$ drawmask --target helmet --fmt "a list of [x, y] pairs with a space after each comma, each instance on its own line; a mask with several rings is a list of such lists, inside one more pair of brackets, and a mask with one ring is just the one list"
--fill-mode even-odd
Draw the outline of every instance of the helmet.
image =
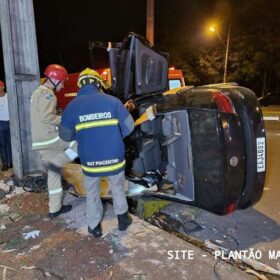
[[78, 80], [77, 84], [79, 88], [86, 84], [96, 84], [99, 88], [100, 86], [104, 87], [104, 85], [102, 79], [100, 75], [97, 71], [94, 70], [89, 68], [85, 68], [80, 74], [78, 78]]
[[51, 79], [52, 78], [61, 81], [65, 81], [68, 77], [68, 73], [66, 69], [62, 66], [57, 64], [50, 64], [45, 70], [44, 74], [46, 77]]
[[5, 85], [4, 82], [0, 80], [0, 87], [3, 87], [4, 89]]

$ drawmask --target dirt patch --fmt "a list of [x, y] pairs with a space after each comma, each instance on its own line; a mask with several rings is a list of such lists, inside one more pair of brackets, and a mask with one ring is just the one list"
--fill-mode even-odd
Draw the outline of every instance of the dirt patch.
[[[47, 193], [24, 193], [8, 198], [4, 198], [1, 202], [0, 225], [0, 279], [21, 279], [19, 280], [41, 279], [128, 279], [129, 275], [120, 268], [116, 263], [121, 254], [120, 250], [103, 239], [97, 240], [90, 235], [80, 234], [76, 229], [69, 229], [68, 225], [60, 217], [52, 220], [48, 218], [48, 200]], [[24, 235], [34, 231], [38, 234], [26, 240]]]
[[47, 214], [48, 212], [48, 198], [47, 193], [24, 193], [23, 195], [12, 197], [14, 198], [2, 200], [4, 201], [1, 202], [7, 204], [12, 212], [16, 212], [22, 215], [35, 214]]
[[[116, 248], [114, 248], [107, 242], [103, 240], [97, 240], [90, 236], [77, 233], [66, 229], [66, 225], [59, 219], [51, 220], [43, 214], [31, 214], [23, 217], [19, 220], [11, 223], [0, 233], [0, 241], [1, 245], [0, 256], [0, 278], [3, 279], [59, 279], [109, 279], [114, 274], [118, 275], [117, 279], [124, 279], [129, 276], [115, 265], [114, 252], [116, 253]], [[38, 237], [25, 240], [24, 234], [36, 230], [41, 232]]]
[[[9, 169], [6, 171], [0, 171], [0, 176], [0, 180], [5, 179], [9, 177], [13, 174], [13, 169]], [[1, 170], [2, 166], [1, 164], [0, 166], [0, 170]]]

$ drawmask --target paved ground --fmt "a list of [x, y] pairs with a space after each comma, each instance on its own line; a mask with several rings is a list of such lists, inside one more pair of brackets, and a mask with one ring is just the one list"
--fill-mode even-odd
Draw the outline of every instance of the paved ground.
[[280, 157], [280, 121], [266, 121], [267, 147], [267, 169], [265, 185], [265, 189], [261, 201], [254, 207], [259, 211], [274, 220], [280, 225], [280, 190], [279, 186], [280, 182], [279, 161]]
[[278, 106], [269, 106], [265, 107], [262, 107], [262, 109], [265, 121], [266, 120], [270, 120], [279, 121], [280, 119], [280, 107]]

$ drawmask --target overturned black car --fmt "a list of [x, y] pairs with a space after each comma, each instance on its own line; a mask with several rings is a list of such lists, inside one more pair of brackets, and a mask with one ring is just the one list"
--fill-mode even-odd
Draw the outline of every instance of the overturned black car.
[[113, 45], [109, 50], [110, 65], [112, 82], [112, 93], [123, 101], [132, 100], [136, 108], [131, 112], [137, 124], [134, 131], [126, 140], [126, 159], [127, 163], [126, 174], [129, 181], [129, 191], [132, 192], [144, 182], [145, 187], [140, 190], [149, 191], [153, 194], [195, 205], [218, 214], [227, 214], [238, 208], [245, 208], [257, 202], [261, 197], [264, 185], [266, 164], [266, 145], [264, 123], [262, 113], [257, 98], [251, 90], [234, 84], [216, 84], [197, 87], [185, 87], [167, 91], [168, 85], [168, 63], [166, 58], [155, 51], [147, 41], [134, 33], [130, 33], [122, 44]]

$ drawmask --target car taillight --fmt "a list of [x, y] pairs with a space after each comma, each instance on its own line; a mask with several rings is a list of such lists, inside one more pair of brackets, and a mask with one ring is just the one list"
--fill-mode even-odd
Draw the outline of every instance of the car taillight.
[[108, 72], [107, 71], [103, 71], [101, 74], [101, 77], [103, 81], [107, 81], [108, 79]]
[[221, 92], [213, 92], [212, 95], [212, 97], [218, 108], [218, 110], [229, 113], [235, 113], [235, 109], [229, 97], [225, 94]]
[[233, 212], [237, 209], [237, 203], [235, 202], [227, 206], [225, 210], [225, 214], [229, 214]]

